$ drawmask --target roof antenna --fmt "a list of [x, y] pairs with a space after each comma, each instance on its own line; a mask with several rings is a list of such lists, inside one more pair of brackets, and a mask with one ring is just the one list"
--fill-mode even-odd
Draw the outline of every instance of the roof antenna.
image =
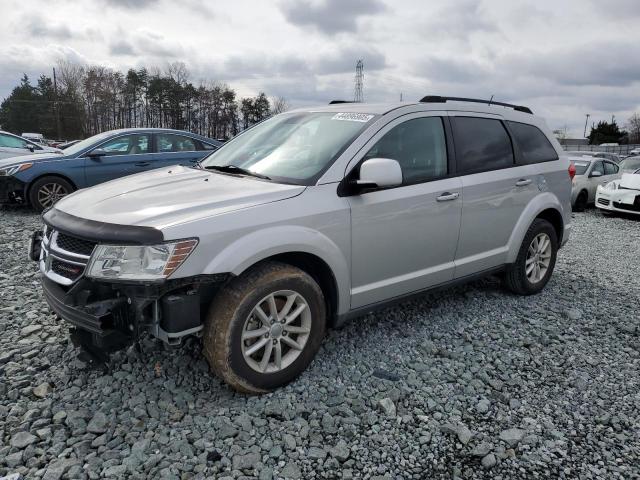
[[490, 106], [494, 97], [494, 95], [492, 95], [488, 103], [489, 107]]

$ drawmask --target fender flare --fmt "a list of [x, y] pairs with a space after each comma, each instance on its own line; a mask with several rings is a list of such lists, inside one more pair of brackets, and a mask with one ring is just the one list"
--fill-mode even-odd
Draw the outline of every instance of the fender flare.
[[293, 253], [305, 253], [313, 255], [325, 262], [332, 272], [336, 283], [338, 302], [337, 314], [345, 313], [350, 307], [350, 274], [349, 263], [340, 248], [331, 240], [319, 231], [300, 226], [283, 225], [252, 232], [238, 239], [227, 246], [221, 251], [207, 264], [203, 274], [228, 273], [239, 275], [258, 262], [280, 254]]
[[561, 216], [563, 220], [563, 228], [564, 230], [565, 220], [564, 210], [561, 204], [555, 196], [548, 191], [537, 196], [526, 206], [514, 228], [508, 242], [508, 253], [506, 263], [511, 263], [515, 262], [523, 240], [533, 220], [539, 216], [541, 212], [550, 209], [556, 210]]

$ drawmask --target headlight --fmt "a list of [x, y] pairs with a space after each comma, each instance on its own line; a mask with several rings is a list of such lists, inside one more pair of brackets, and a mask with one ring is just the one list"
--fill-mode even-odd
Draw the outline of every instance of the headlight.
[[605, 191], [606, 190], [616, 190], [618, 186], [617, 182], [613, 181], [608, 183], [604, 186]]
[[0, 176], [10, 176], [15, 174], [21, 171], [23, 171], [32, 167], [34, 163], [22, 163], [24, 164], [15, 165], [7, 167], [0, 169]]
[[198, 243], [198, 239], [188, 239], [175, 242], [171, 242], [150, 246], [130, 246], [98, 245], [93, 252], [87, 272], [88, 277], [104, 279], [151, 280], [160, 280], [168, 277], [183, 263]]

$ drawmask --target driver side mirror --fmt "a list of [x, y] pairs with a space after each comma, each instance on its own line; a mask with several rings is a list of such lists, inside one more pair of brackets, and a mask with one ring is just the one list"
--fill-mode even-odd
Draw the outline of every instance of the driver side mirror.
[[359, 179], [354, 183], [361, 188], [370, 188], [393, 187], [401, 185], [403, 180], [401, 166], [396, 160], [384, 158], [371, 158], [362, 163], [359, 170]]
[[600, 177], [602, 176], [602, 172], [598, 171], [592, 171], [590, 175], [590, 177]]
[[100, 148], [96, 148], [88, 153], [88, 156], [92, 158], [96, 158], [106, 156], [106, 152], [105, 150]]
[[35, 149], [33, 145], [26, 143], [25, 143], [23, 148], [29, 150], [30, 152], [34, 152]]

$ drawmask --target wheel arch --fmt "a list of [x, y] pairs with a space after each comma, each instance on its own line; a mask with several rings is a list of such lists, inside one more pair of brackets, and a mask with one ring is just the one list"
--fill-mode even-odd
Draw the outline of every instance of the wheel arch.
[[25, 191], [25, 198], [30, 202], [30, 196], [33, 184], [39, 180], [46, 177], [56, 177], [64, 180], [70, 183], [75, 191], [78, 189], [76, 183], [69, 177], [59, 173], [43, 173], [33, 178], [26, 184]]
[[331, 321], [336, 316], [347, 312], [350, 307], [350, 274], [348, 258], [340, 247], [321, 232], [305, 227], [278, 226], [264, 230], [253, 232], [235, 241], [222, 250], [208, 263], [203, 273], [211, 274], [218, 273], [230, 273], [240, 275], [261, 262], [272, 260], [292, 265], [304, 271], [317, 281], [327, 298]]
[[564, 236], [565, 222], [563, 213], [564, 209], [554, 194], [547, 192], [537, 197], [529, 203], [521, 215], [513, 230], [508, 243], [508, 253], [506, 263], [512, 263], [516, 260], [520, 247], [528, 229], [532, 222], [537, 218], [542, 218], [550, 222], [556, 231], [558, 238], [558, 245], [562, 245], [562, 241]]

